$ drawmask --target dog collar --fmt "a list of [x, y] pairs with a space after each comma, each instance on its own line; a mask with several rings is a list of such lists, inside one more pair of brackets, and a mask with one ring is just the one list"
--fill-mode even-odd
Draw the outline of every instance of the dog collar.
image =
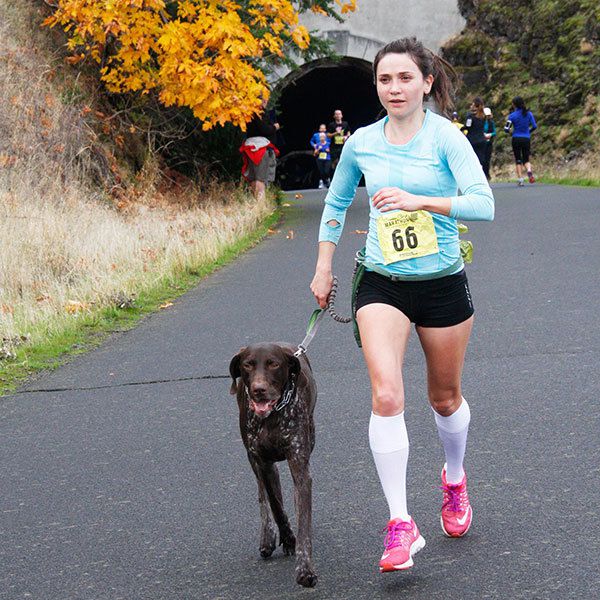
[[296, 391], [296, 383], [295, 376], [293, 373], [287, 383], [281, 398], [275, 406], [275, 410], [278, 411], [282, 410], [284, 407], [288, 405], [295, 395]]

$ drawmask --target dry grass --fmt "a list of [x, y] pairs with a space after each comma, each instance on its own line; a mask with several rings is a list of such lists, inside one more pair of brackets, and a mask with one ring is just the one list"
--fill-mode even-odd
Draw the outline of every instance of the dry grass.
[[24, 2], [18, 11], [12, 2], [0, 0], [0, 96], [4, 99], [0, 106], [0, 268], [0, 359], [10, 357], [20, 339], [31, 332], [38, 338], [60, 329], [67, 322], [96, 307], [126, 304], [137, 293], [176, 272], [215, 259], [224, 247], [250, 232], [274, 209], [271, 201], [256, 203], [235, 186], [212, 185], [201, 192], [191, 184], [166, 191], [154, 183], [160, 180], [158, 170], [151, 159], [135, 185], [125, 185], [112, 197], [89, 184], [92, 164], [91, 143], [96, 136], [89, 128], [81, 104], [65, 103], [64, 90], [56, 82], [56, 72], [62, 67], [59, 59], [46, 59], [28, 37], [28, 20], [37, 21], [35, 4]]

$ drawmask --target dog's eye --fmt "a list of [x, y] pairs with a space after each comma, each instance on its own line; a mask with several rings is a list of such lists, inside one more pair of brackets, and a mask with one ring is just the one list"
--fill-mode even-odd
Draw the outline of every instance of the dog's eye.
[[268, 361], [267, 364], [268, 367], [273, 369], [277, 369], [280, 366], [278, 362], [274, 361]]
[[248, 361], [247, 361], [242, 364], [242, 368], [247, 371], [253, 370], [252, 369], [255, 363]]

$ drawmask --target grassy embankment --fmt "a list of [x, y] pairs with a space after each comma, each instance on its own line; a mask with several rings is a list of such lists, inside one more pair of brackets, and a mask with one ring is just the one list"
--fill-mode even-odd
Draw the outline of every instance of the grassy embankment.
[[[132, 326], [145, 313], [169, 306], [169, 301], [199, 282], [201, 278], [256, 242], [278, 218], [273, 197], [257, 204], [239, 186], [210, 183], [199, 186], [186, 181], [171, 185], [162, 175], [156, 159], [149, 154], [144, 167], [137, 172], [119, 159], [109, 116], [98, 110], [98, 91], [84, 86], [38, 26], [41, 18], [34, 3], [16, 4], [0, 0], [0, 98], [0, 240], [0, 395], [36, 370], [56, 366], [65, 355], [80, 352], [98, 343], [108, 332]], [[112, 177], [113, 189], [98, 183], [98, 171], [106, 171]]]

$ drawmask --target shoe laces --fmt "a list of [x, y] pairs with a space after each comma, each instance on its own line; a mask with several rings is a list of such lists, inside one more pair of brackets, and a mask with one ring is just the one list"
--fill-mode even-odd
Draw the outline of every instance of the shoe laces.
[[445, 508], [452, 512], [460, 512], [464, 510], [468, 504], [468, 495], [465, 483], [460, 483], [458, 484], [443, 484], [440, 488], [444, 493], [444, 500], [442, 508]]
[[387, 532], [384, 544], [386, 550], [402, 545], [407, 544], [410, 540], [410, 534], [413, 530], [413, 526], [411, 522], [398, 520], [398, 521], [388, 523], [388, 525], [383, 529], [383, 533]]

